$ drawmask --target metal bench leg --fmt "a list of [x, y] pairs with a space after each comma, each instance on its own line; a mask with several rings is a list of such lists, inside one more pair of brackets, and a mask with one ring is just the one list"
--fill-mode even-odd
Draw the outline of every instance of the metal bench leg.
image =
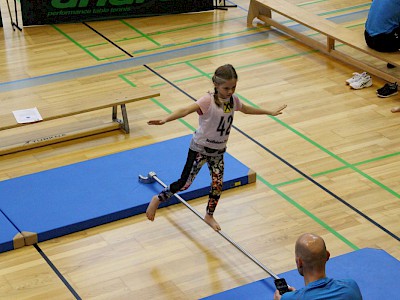
[[113, 106], [112, 109], [112, 121], [117, 122], [119, 121], [117, 117], [117, 106]]
[[333, 50], [335, 50], [335, 40], [332, 38], [328, 36], [327, 39], [327, 51], [330, 52]]
[[121, 105], [122, 120], [118, 119], [117, 114], [117, 106], [113, 106], [112, 111], [112, 118], [113, 122], [117, 122], [120, 124], [120, 128], [126, 133], [129, 133], [130, 131], [128, 118], [125, 104], [121, 104], [120, 107]]
[[123, 119], [122, 128], [125, 133], [129, 133], [130, 131], [128, 118], [126, 109], [126, 105], [125, 104], [121, 104], [121, 110]]

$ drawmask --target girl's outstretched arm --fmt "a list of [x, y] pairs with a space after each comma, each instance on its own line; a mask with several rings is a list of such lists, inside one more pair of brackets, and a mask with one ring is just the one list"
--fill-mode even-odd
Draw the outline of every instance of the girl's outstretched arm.
[[267, 110], [262, 108], [258, 108], [247, 105], [243, 103], [242, 106], [241, 112], [242, 112], [246, 114], [256, 114], [258, 115], [263, 114], [275, 116], [281, 114], [282, 114], [282, 112], [287, 106], [286, 104], [279, 107], [275, 110]]
[[199, 105], [196, 103], [194, 103], [186, 107], [182, 108], [181, 108], [168, 115], [164, 118], [161, 119], [151, 120], [147, 122], [150, 125], [162, 125], [168, 122], [187, 116], [187, 115], [196, 111], [200, 109]]

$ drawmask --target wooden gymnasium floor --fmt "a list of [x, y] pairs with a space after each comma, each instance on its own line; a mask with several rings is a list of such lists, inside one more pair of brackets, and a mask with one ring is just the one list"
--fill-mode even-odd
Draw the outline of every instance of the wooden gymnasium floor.
[[[229, 143], [229, 153], [258, 173], [257, 183], [225, 192], [215, 214], [224, 231], [277, 274], [295, 268], [292, 245], [302, 232], [313, 232], [323, 236], [332, 255], [336, 256], [366, 247], [381, 248], [400, 260], [400, 210], [399, 115], [390, 113], [391, 106], [399, 105], [399, 96], [383, 99], [377, 97], [375, 91], [386, 83], [373, 77], [373, 87], [361, 90], [352, 90], [344, 83], [356, 70], [344, 64], [336, 62], [280, 33], [262, 26], [246, 29], [248, 1], [236, 0], [227, 4], [238, 4], [237, 8], [193, 14], [23, 28], [22, 33], [11, 29], [5, 0], [0, 0], [4, 27], [0, 32], [1, 38], [0, 75], [0, 102], [13, 103], [34, 93], [44, 97], [63, 94], [68, 102], [68, 91], [78, 89], [89, 96], [92, 89], [117, 89], [122, 86], [142, 84], [162, 92], [159, 98], [128, 105], [132, 132], [128, 135], [114, 132], [0, 157], [0, 180], [5, 180], [122, 151], [189, 134], [197, 124], [196, 115], [159, 127], [146, 125], [147, 120], [158, 117], [188, 104], [211, 88], [210, 74], [220, 65], [231, 62], [240, 74], [237, 92], [243, 101], [255, 106], [274, 107], [286, 103], [288, 107], [282, 116], [275, 118], [237, 114]], [[215, 233], [181, 204], [158, 211], [154, 224], [140, 215], [24, 248], [0, 254], [0, 299], [197, 299], [267, 277], [266, 273]], [[345, 1], [341, 0], [309, 1], [289, 0], [311, 11], [339, 21], [361, 34], [370, 2], [366, 0]], [[34, 133], [26, 129], [0, 133], [0, 141], [23, 139]], [[67, 119], [39, 129], [48, 135], [52, 130], [68, 127], [72, 121]], [[93, 116], [108, 116], [109, 112], [105, 111], [73, 119], [86, 124], [93, 121]], [[204, 211], [206, 198], [191, 201], [196, 210]]]

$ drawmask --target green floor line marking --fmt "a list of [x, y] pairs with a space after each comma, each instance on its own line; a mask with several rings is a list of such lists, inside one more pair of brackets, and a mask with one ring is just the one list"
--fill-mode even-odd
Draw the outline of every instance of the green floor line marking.
[[139, 34], [143, 37], [150, 41], [151, 42], [158, 46], [162, 45], [161, 44], [157, 42], [153, 39], [136, 28], [131, 25], [125, 21], [123, 20], [118, 20], [121, 22], [125, 25]]
[[385, 155], [370, 159], [360, 162], [355, 163], [354, 165], [360, 165], [381, 160], [382, 159], [384, 159], [394, 157], [398, 155], [400, 155], [400, 152], [396, 152], [394, 153], [393, 153]]
[[[310, 175], [310, 176], [314, 178], [331, 173], [332, 173], [346, 169], [348, 169], [348, 167], [347, 166], [343, 166], [341, 167], [340, 167], [326, 171], [325, 171]], [[277, 186], [283, 186], [301, 181], [305, 180], [305, 178], [299, 178], [292, 180], [284, 182], [282, 182], [275, 185]]]
[[306, 136], [287, 124], [277, 118], [273, 117], [279, 123], [300, 137], [327, 154], [340, 162], [344, 165], [351, 169], [370, 181], [391, 194], [400, 199], [400, 195], [396, 192], [364, 172], [360, 170], [337, 155], [325, 148]]
[[191, 76], [186, 78], [174, 80], [175, 83], [183, 82], [184, 81], [191, 80], [203, 77], [203, 75], [198, 75], [194, 76]]
[[136, 37], [124, 38], [114, 41], [118, 43], [119, 42], [131, 41], [136, 39], [140, 39], [144, 37], [142, 36], [134, 36]]
[[[172, 47], [181, 46], [192, 44], [196, 43], [197, 41], [190, 40], [185, 42], [175, 43], [171, 45], [161, 45], [158, 47], [151, 48], [134, 51], [132, 52], [135, 53], [144, 53], [154, 51], [154, 50], [167, 49]], [[201, 41], [206, 41], [221, 38], [221, 35], [218, 35], [214, 36], [201, 38]], [[249, 31], [249, 29], [244, 29], [246, 30], [230, 33], [223, 36], [225, 37], [231, 35], [236, 35], [245, 32]]]
[[363, 26], [364, 27], [365, 26], [365, 22], [361, 23], [360, 23], [352, 25], [347, 26], [347, 28], [353, 28]]
[[128, 76], [134, 74], [146, 72], [149, 70], [145, 69], [142, 68], [142, 69], [134, 71], [124, 73], [125, 76]]
[[52, 27], [62, 35], [69, 40], [79, 48], [88, 54], [95, 59], [95, 60], [100, 61], [100, 59], [90, 51], [89, 51], [79, 43], [70, 37], [70, 36], [63, 32], [63, 31], [53, 24], [51, 24]]
[[[336, 168], [333, 169], [320, 172], [317, 173], [310, 176], [314, 176], [316, 177], [325, 175], [336, 172], [341, 171], [349, 168], [347, 166], [344, 166]], [[354, 166], [357, 164], [351, 164]]]
[[[104, 58], [100, 58], [87, 49], [87, 48], [94, 47], [94, 45], [84, 46], [79, 43], [73, 39], [67, 34], [57, 27], [56, 25], [52, 24], [51, 26], [62, 35], [70, 41], [92, 57], [97, 61], [102, 61], [116, 58], [125, 57], [125, 55], [118, 55]], [[108, 45], [108, 43], [103, 43], [101, 44], [97, 44], [100, 45]]]
[[[312, 219], [321, 226], [330, 232], [354, 250], [358, 250], [359, 248], [331, 227], [302, 206], [287, 195], [258, 175], [256, 175], [258, 180], [259, 180], [272, 190], [275, 192], [299, 210]], [[153, 98], [151, 98], [151, 101], [168, 113], [172, 113], [172, 111], [170, 110], [160, 102]], [[195, 128], [182, 119], [179, 119], [179, 121], [191, 130], [195, 132]]]
[[[288, 38], [283, 41], [275, 42], [269, 42], [265, 44], [255, 46], [226, 52], [195, 58], [187, 61], [181, 61], [168, 64], [165, 64], [161, 66], [157, 66], [155, 69], [159, 70], [160, 69], [167, 68], [173, 66], [177, 66], [182, 64], [186, 64], [189, 62], [193, 62], [211, 58], [233, 54], [235, 54], [239, 52], [248, 51], [259, 48], [273, 45], [277, 44], [284, 43], [289, 40], [293, 40], [293, 38]], [[290, 55], [276, 58], [259, 62], [256, 65], [274, 62], [299, 56], [307, 55], [319, 52], [318, 50], [311, 50], [304, 52], [297, 53]], [[241, 67], [235, 67], [238, 68], [243, 69], [254, 66], [255, 64], [250, 65], [246, 65]], [[183, 81], [189, 78], [184, 78], [173, 81], [176, 82]], [[193, 78], [198, 78], [202, 76], [200, 75], [196, 76], [191, 77]], [[138, 71], [134, 71], [130, 73], [142, 72], [142, 70]]]
[[[205, 59], [228, 55], [232, 54], [236, 54], [240, 52], [249, 51], [259, 48], [277, 44], [285, 43], [286, 41], [293, 40], [293, 38], [289, 38], [279, 42], [271, 42], [264, 44], [245, 48], [221, 53], [204, 56], [196, 58], [189, 60], [191, 62], [199, 61]], [[312, 54], [320, 51], [313, 49], [305, 52], [296, 53], [286, 56], [258, 62], [258, 63], [247, 65], [240, 67], [234, 67], [237, 69], [239, 68], [244, 69], [256, 65], [279, 61], [285, 59], [292, 58], [298, 56], [302, 56]], [[179, 62], [171, 63], [156, 67], [156, 69], [169, 68], [167, 67], [175, 66], [186, 63], [188, 61], [181, 61]]]
[[318, 3], [329, 1], [330, 0], [319, 0], [315, 1], [312, 1], [306, 2], [299, 4], [297, 5], [301, 7], [303, 6], [312, 5]]
[[[269, 42], [265, 44], [248, 47], [241, 49], [214, 54], [199, 57], [189, 60], [191, 62], [203, 60], [209, 58], [213, 58], [226, 55], [235, 54], [239, 52], [252, 50], [255, 49], [267, 46], [278, 44], [278, 42]], [[167, 68], [172, 66], [176, 66], [185, 63], [185, 61], [178, 61], [180, 62], [176, 62], [162, 65], [163, 66], [158, 66], [157, 69]]]
[[99, 61], [109, 60], [111, 59], [123, 57], [126, 57], [126, 55], [124, 54], [120, 55], [113, 56], [101, 58], [100, 57]]
[[[190, 65], [191, 67], [196, 68], [195, 66], [191, 64], [191, 62], [200, 60], [201, 59], [223, 55], [226, 55], [226, 53], [222, 53], [224, 54], [218, 54], [216, 55], [193, 59], [194, 60], [183, 61], [179, 62], [156, 67], [156, 70], [168, 67], [184, 64]], [[311, 54], [316, 52], [316, 50], [312, 50], [308, 52], [299, 53], [287, 56], [259, 62], [256, 65], [265, 64], [291, 58], [298, 56], [301, 56]], [[206, 73], [198, 69], [196, 70], [202, 74], [200, 75], [196, 75], [179, 79], [172, 81], [175, 83], [181, 82], [192, 79], [200, 78], [204, 76], [211, 79], [212, 73]], [[246, 65], [241, 67], [234, 67], [237, 69], [244, 69], [249, 67], [254, 66], [254, 64], [250, 65]], [[144, 70], [140, 70], [136, 71], [130, 72], [130, 74], [139, 73], [137, 72], [141, 72]], [[254, 106], [255, 105], [249, 102], [249, 104], [253, 105]], [[248, 100], [244, 99], [242, 100], [246, 101]], [[163, 84], [157, 84], [160, 85], [165, 85]]]
[[300, 56], [304, 56], [310, 54], [312, 54], [319, 51], [317, 50], [312, 50], [304, 52], [298, 53], [297, 53], [281, 57], [268, 60], [243, 66], [240, 66], [235, 69], [239, 70], [242, 69], [246, 69], [250, 67], [263, 65], [264, 64], [268, 64], [270, 63], [288, 59], [293, 58]]
[[162, 83], [160, 83], [152, 85], [149, 87], [156, 88], [154, 87], [159, 87], [167, 85], [169, 83], [164, 82]]
[[320, 16], [328, 15], [333, 14], [340, 12], [344, 12], [355, 9], [361, 8], [370, 7], [371, 4], [370, 3], [366, 3], [366, 4], [355, 5], [355, 6], [339, 9], [327, 12], [317, 14]]
[[[354, 163], [351, 165], [355, 166], [358, 166], [373, 162], [379, 161], [385, 159], [396, 156], [400, 154], [400, 152], [396, 152], [394, 153], [389, 154], [381, 156], [380, 156], [363, 161]], [[320, 172], [313, 175], [314, 176], [319, 176], [324, 175], [338, 171], [342, 170], [347, 168], [347, 166], [343, 166], [343, 167], [336, 168], [331, 170], [328, 170], [324, 172]]]
[[[347, 168], [351, 169], [362, 176], [386, 191], [398, 198], [400, 198], [400, 195], [395, 191], [385, 185], [364, 172], [360, 170], [354, 166], [327, 149], [323, 147], [306, 136], [287, 124], [279, 119], [273, 116], [268, 117], [272, 118], [280, 124], [311, 144], [335, 159], [342, 163]], [[248, 104], [252, 102], [240, 96], [240, 98], [245, 100]], [[253, 106], [258, 107], [257, 105], [253, 104]]]
[[296, 183], [303, 181], [305, 181], [305, 178], [301, 177], [302, 178], [298, 178], [288, 181], [282, 182], [275, 184], [276, 187], [280, 187]]
[[205, 72], [200, 69], [192, 64], [191, 63], [190, 61], [186, 61], [185, 64], [195, 70], [201, 74], [201, 76], [204, 76], [208, 78], [212, 78], [211, 77], [210, 73]]
[[335, 230], [326, 223], [313, 214], [309, 211], [280, 190], [273, 185], [257, 174], [256, 176], [258, 180], [259, 180], [264, 184], [283, 198], [288, 202], [294, 206], [299, 210], [308, 216], [321, 226], [326, 229], [350, 247], [355, 250], [359, 250], [359, 247], [358, 247], [347, 239], [342, 235]]
[[119, 74], [121, 75], [118, 75], [121, 79], [133, 87], [137, 87], [137, 85], [135, 84], [127, 78], [124, 74]]
[[204, 26], [212, 25], [220, 23], [224, 23], [240, 19], [247, 17], [248, 16], [242, 16], [233, 18], [227, 19], [225, 19], [220, 21], [216, 21], [199, 24], [182, 27], [181, 27], [174, 29], [159, 31], [151, 33], [148, 33], [149, 36], [157, 35], [166, 33], [170, 33], [188, 29], [191, 29]]
[[[357, 166], [369, 163], [378, 161], [392, 157], [399, 155], [400, 155], [400, 152], [396, 152], [394, 153], [385, 155], [377, 157], [363, 161], [352, 164], [353, 166]], [[311, 177], [315, 178], [321, 176], [332, 173], [347, 169], [349, 168], [347, 166], [343, 166], [341, 167], [340, 167], [321, 172], [316, 173], [311, 175]], [[282, 186], [287, 185], [298, 182], [306, 179], [304, 178], [299, 178], [292, 180], [275, 184], [275, 186]]]
[[174, 47], [181, 46], [183, 46], [194, 43], [191, 41], [186, 41], [188, 42], [184, 42], [173, 44], [165, 45], [161, 45], [158, 47], [151, 48], [138, 50], [132, 52], [133, 54], [144, 53], [153, 51], [158, 50], [163, 50]]
[[89, 45], [85, 46], [85, 48], [89, 48], [101, 46], [106, 45], [108, 45], [108, 43], [104, 42], [105, 43], [101, 43]]

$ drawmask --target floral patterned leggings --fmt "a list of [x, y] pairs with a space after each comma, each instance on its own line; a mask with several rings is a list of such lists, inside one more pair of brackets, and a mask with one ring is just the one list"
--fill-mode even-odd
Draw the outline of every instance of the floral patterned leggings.
[[222, 190], [223, 181], [224, 163], [223, 154], [216, 156], [210, 156], [199, 153], [189, 149], [187, 160], [181, 175], [180, 179], [171, 184], [162, 191], [158, 196], [161, 201], [165, 201], [171, 197], [176, 193], [188, 189], [194, 180], [203, 165], [207, 162], [212, 180], [210, 193], [206, 211], [208, 215], [213, 215], [214, 212], [219, 200]]

